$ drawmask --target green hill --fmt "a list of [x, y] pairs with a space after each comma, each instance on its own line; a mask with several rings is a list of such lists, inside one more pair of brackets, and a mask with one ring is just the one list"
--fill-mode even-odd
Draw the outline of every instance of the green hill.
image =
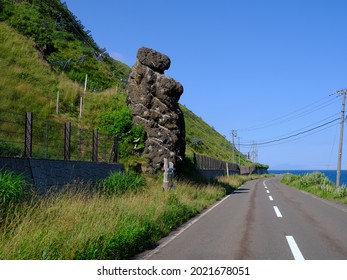
[[[97, 128], [104, 132], [121, 134], [125, 146], [121, 155], [124, 161], [141, 160], [140, 154], [131, 142], [142, 133], [140, 129], [129, 125], [130, 114], [125, 102], [125, 93], [126, 83], [130, 68], [126, 65], [110, 57], [105, 50], [99, 47], [84, 28], [81, 22], [58, 0], [31, 0], [23, 1], [1, 0], [0, 5], [0, 66], [0, 94], [1, 98], [0, 107], [1, 112], [15, 112], [22, 113], [30, 111], [40, 118], [47, 118], [54, 122], [70, 121], [74, 125], [89, 128]], [[186, 127], [187, 156], [191, 156], [195, 152], [226, 161], [232, 161], [232, 146], [230, 142], [187, 108], [181, 106], [185, 117]], [[80, 108], [80, 98], [85, 95], [82, 118], [79, 118]], [[251, 163], [240, 153], [241, 165], [248, 165]], [[84, 84], [87, 73], [88, 83], [86, 95], [84, 93]], [[56, 112], [56, 102], [59, 91], [59, 113]], [[234, 158], [238, 160], [239, 154], [237, 150]], [[0, 131], [0, 141], [3, 136]]]

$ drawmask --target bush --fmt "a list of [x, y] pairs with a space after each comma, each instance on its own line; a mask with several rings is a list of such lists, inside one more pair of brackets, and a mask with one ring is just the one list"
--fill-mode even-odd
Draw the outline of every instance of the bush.
[[309, 173], [302, 176], [301, 177], [299, 181], [300, 184], [302, 188], [318, 185], [320, 186], [331, 185], [331, 183], [327, 177], [322, 173], [320, 172], [312, 172], [314, 173]]
[[24, 176], [20, 174], [14, 174], [13, 172], [0, 170], [0, 209], [4, 210], [5, 209], [11, 204], [19, 201], [25, 194], [25, 188], [27, 184], [26, 183], [24, 179]]
[[144, 178], [140, 175], [135, 173], [115, 172], [114, 172], [106, 178], [105, 179], [101, 181], [100, 186], [101, 192], [107, 195], [117, 194], [122, 193], [129, 190], [135, 190], [146, 185], [146, 182]]
[[104, 131], [111, 135], [117, 135], [119, 143], [119, 149], [120, 157], [127, 157], [133, 151], [140, 151], [144, 149], [145, 135], [146, 135], [145, 130], [143, 126], [134, 124], [132, 121], [132, 114], [130, 109], [125, 106], [109, 112], [103, 113], [100, 117], [98, 121], [98, 128], [102, 131]]

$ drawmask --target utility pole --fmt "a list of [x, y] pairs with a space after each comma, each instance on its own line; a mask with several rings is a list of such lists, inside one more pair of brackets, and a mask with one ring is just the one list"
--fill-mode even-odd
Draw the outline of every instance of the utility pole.
[[235, 162], [235, 149], [234, 138], [237, 137], [237, 132], [236, 130], [232, 130], [231, 135], [232, 133], [232, 147], [233, 145], [232, 150], [232, 158], [234, 164]]
[[339, 145], [338, 156], [337, 174], [336, 179], [336, 187], [340, 187], [341, 167], [342, 154], [343, 138], [344, 125], [345, 117], [345, 106], [346, 96], [347, 90], [345, 89], [335, 92], [337, 93], [335, 94], [342, 95], [342, 107], [341, 114], [340, 133]]
[[240, 160], [240, 153], [241, 155], [240, 150], [240, 137], [238, 137], [238, 148], [239, 154], [238, 155], [239, 163], [239, 167], [241, 165]]

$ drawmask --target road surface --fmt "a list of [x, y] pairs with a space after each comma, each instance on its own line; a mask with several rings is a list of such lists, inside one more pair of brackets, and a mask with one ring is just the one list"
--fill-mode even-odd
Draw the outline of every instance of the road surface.
[[335, 260], [347, 260], [347, 206], [321, 199], [296, 189], [280, 184], [278, 176], [273, 178], [253, 180], [246, 183], [232, 194], [228, 196], [160, 241], [155, 249], [139, 254], [135, 259], [170, 260], [226, 260], [233, 259], [240, 260], [244, 259], [255, 260], [282, 260], [301, 259], [324, 260], [330, 259]]

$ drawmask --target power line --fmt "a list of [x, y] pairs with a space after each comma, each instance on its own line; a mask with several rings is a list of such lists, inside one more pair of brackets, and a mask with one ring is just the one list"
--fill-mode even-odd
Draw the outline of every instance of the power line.
[[338, 125], [338, 123], [333, 123], [333, 124], [326, 126], [320, 129], [318, 129], [306, 134], [304, 134], [300, 137], [294, 138], [295, 139], [285, 140], [281, 141], [283, 142], [278, 142], [267, 144], [262, 145], [262, 147], [273, 147], [273, 146], [285, 144], [293, 142], [301, 139], [318, 133], [322, 131], [324, 131], [330, 128]]
[[[330, 121], [315, 127], [310, 129], [308, 129], [304, 131], [299, 132], [288, 136], [279, 138], [277, 139], [272, 140], [263, 142], [258, 142], [257, 145], [265, 145], [277, 142], [280, 142], [297, 136], [305, 134], [320, 128], [324, 127], [337, 121], [341, 119], [339, 118], [335, 118], [334, 120]], [[241, 144], [241, 146], [252, 146], [252, 144]]]
[[259, 125], [252, 126], [248, 128], [243, 129], [239, 129], [239, 131], [250, 131], [262, 129], [274, 126], [279, 124], [283, 125], [283, 122], [288, 122], [299, 118], [305, 116], [322, 109], [331, 105], [337, 102], [337, 100], [335, 99], [328, 102], [326, 102], [327, 99], [331, 99], [330, 94], [329, 96], [322, 98], [318, 101], [314, 102], [292, 112], [276, 118], [272, 120], [270, 120]]
[[[304, 130], [309, 129], [313, 126], [315, 126], [327, 121], [329, 121], [332, 119], [330, 118], [335, 118], [341, 114], [339, 113], [335, 113], [337, 114], [330, 115], [330, 116], [320, 120], [311, 124], [289, 132], [282, 135], [278, 135], [278, 136], [266, 139], [258, 140], [261, 142], [265, 142], [284, 137], [294, 134], [297, 132], [300, 132]], [[252, 142], [252, 140], [248, 140], [244, 139], [246, 143], [247, 142]]]

